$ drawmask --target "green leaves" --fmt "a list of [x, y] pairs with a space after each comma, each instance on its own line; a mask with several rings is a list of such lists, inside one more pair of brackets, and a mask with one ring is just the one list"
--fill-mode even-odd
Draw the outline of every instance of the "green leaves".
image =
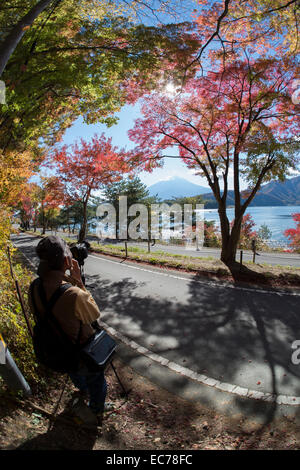
[[[163, 70], [174, 66], [178, 61], [179, 53], [183, 65], [188, 56], [196, 47], [196, 42], [189, 37], [188, 28], [186, 24], [155, 27], [134, 24], [120, 15], [122, 11], [108, 1], [96, 1], [62, 0], [53, 11], [53, 6], [41, 14], [26, 33], [16, 49], [9, 62], [3, 76], [7, 89], [7, 106], [0, 109], [0, 149], [21, 149], [30, 145], [32, 149], [38, 147], [41, 137], [46, 145], [52, 145], [60, 139], [65, 131], [80, 114], [86, 123], [106, 122], [111, 126], [116, 120], [113, 115], [128, 100], [137, 99], [144, 89], [154, 87]], [[34, 2], [25, 3], [24, 9], [16, 11], [0, 11], [0, 25], [13, 24]], [[134, 86], [134, 99], [131, 92]]]
[[299, 161], [299, 156], [300, 142], [294, 138], [290, 137], [281, 138], [280, 140], [273, 135], [270, 129], [261, 125], [259, 129], [254, 130], [249, 136], [246, 148], [247, 152], [247, 156], [243, 162], [243, 166], [242, 173], [248, 182], [255, 182], [266, 167], [267, 171], [263, 180], [264, 184], [274, 179], [284, 180], [291, 170], [295, 169]]

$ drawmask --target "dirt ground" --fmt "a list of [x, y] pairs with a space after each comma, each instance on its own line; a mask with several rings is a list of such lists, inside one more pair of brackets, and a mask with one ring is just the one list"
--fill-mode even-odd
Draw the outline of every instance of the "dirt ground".
[[[107, 400], [115, 403], [115, 411], [105, 413], [101, 427], [86, 427], [72, 418], [70, 407], [75, 390], [69, 379], [67, 383], [64, 376], [56, 376], [46, 393], [36, 393], [30, 398], [18, 398], [10, 396], [7, 391], [1, 392], [0, 409], [0, 449], [5, 450], [180, 450], [275, 450], [279, 449], [294, 450], [299, 448], [300, 428], [293, 420], [287, 419], [263, 425], [252, 422], [245, 418], [229, 418], [200, 405], [186, 401], [158, 387], [116, 359], [115, 365], [122, 382], [127, 390], [131, 390], [127, 398], [122, 396], [122, 390], [111, 368], [107, 369], [108, 395]], [[61, 393], [66, 384], [62, 397]]]

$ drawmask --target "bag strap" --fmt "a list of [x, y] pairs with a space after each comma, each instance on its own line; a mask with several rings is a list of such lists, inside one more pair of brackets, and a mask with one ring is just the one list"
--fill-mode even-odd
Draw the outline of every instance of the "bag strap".
[[[65, 291], [73, 285], [69, 283], [63, 284], [56, 289], [56, 291], [52, 294], [51, 298], [47, 301], [46, 295], [43, 284], [41, 278], [37, 278], [32, 284], [32, 292], [31, 296], [33, 300], [34, 309], [38, 312], [35, 301], [33, 293], [33, 286], [37, 284], [38, 291], [42, 302], [46, 310], [46, 314], [54, 323], [61, 335], [70, 341], [69, 337], [63, 329], [55, 316], [52, 311], [55, 304]], [[80, 321], [79, 329], [75, 345], [78, 346], [80, 342], [80, 339], [82, 327], [82, 322]]]
[[57, 288], [55, 292], [52, 294], [51, 298], [47, 301], [46, 295], [43, 284], [41, 279], [39, 279], [38, 289], [40, 297], [42, 302], [45, 306], [47, 314], [48, 313], [52, 313], [52, 310], [55, 304], [65, 291], [71, 287], [73, 285], [69, 284], [63, 284]]
[[69, 288], [73, 285], [68, 283], [63, 285], [59, 286], [57, 290], [54, 292], [49, 301], [47, 301], [47, 300], [44, 288], [42, 282], [41, 278], [36, 278], [32, 283], [30, 287], [30, 293], [34, 309], [36, 314], [38, 314], [38, 311], [34, 295], [34, 288], [36, 285], [40, 296], [40, 298], [45, 307], [46, 311], [46, 313], [51, 313], [52, 310], [55, 304], [63, 293]]

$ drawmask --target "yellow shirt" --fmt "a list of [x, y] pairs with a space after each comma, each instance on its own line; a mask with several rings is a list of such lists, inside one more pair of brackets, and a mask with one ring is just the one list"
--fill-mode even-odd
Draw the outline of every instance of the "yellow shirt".
[[[85, 342], [89, 337], [93, 335], [95, 331], [91, 324], [100, 318], [100, 312], [98, 307], [90, 292], [87, 291], [84, 286], [73, 278], [65, 275], [59, 271], [50, 271], [43, 280], [43, 285], [46, 295], [47, 300], [50, 300], [51, 296], [59, 286], [67, 282], [73, 284], [69, 289], [67, 289], [54, 305], [52, 312], [59, 322], [64, 331], [69, 335], [74, 344], [77, 340], [80, 329], [80, 321], [82, 322], [80, 343]], [[41, 314], [45, 313], [45, 309], [39, 297], [40, 296], [35, 288], [33, 293], [38, 310]], [[31, 296], [31, 288], [29, 294], [29, 304], [32, 311], [34, 312]]]

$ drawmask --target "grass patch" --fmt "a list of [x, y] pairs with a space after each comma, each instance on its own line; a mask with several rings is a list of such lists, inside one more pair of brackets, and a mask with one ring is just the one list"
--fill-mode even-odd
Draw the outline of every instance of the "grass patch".
[[[91, 241], [91, 249], [96, 253], [120, 257], [139, 262], [144, 262], [153, 265], [162, 266], [201, 274], [206, 274], [217, 278], [230, 280], [232, 277], [228, 268], [219, 260], [211, 256], [205, 257], [198, 257], [166, 252], [162, 250], [148, 252], [146, 249], [128, 245], [126, 254], [124, 245], [104, 244], [106, 245]], [[244, 261], [244, 265], [248, 267], [263, 280], [260, 276], [263, 276], [267, 284], [281, 287], [288, 286], [300, 286], [300, 267], [272, 265], [265, 263], [253, 263], [253, 261]], [[75, 240], [61, 234], [59, 235], [69, 243], [74, 243]], [[31, 232], [32, 234], [37, 235], [36, 233]]]

